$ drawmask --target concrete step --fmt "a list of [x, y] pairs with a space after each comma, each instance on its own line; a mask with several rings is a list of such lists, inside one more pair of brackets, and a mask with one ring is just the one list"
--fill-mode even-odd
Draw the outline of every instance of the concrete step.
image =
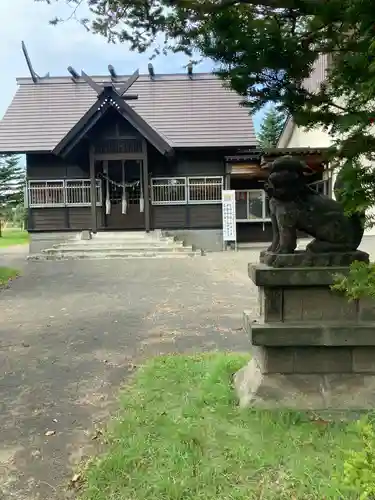
[[117, 260], [125, 259], [167, 259], [172, 258], [172, 259], [197, 257], [203, 255], [201, 251], [194, 251], [190, 250], [189, 252], [169, 252], [159, 253], [150, 251], [146, 252], [126, 252], [116, 253], [96, 252], [72, 252], [68, 253], [64, 252], [59, 252], [52, 254], [45, 253], [35, 254], [28, 256], [27, 259], [33, 261], [44, 261], [49, 260], [53, 261], [62, 260], [96, 260], [119, 259]]
[[91, 239], [82, 239], [80, 234], [74, 239], [58, 244], [53, 245], [49, 248], [42, 250], [40, 253], [28, 256], [28, 260], [64, 260], [87, 259], [129, 259], [140, 258], [144, 259], [157, 258], [180, 258], [200, 256], [203, 255], [202, 251], [193, 249], [191, 246], [185, 247], [182, 241], [177, 241], [174, 237], [162, 235], [161, 231], [158, 230], [150, 233], [133, 231], [129, 232], [125, 231], [119, 232], [101, 232], [93, 235]]
[[138, 252], [142, 253], [149, 252], [154, 254], [157, 253], [185, 253], [193, 250], [191, 247], [175, 246], [159, 246], [151, 247], [143, 245], [144, 246], [131, 246], [127, 247], [122, 245], [110, 246], [101, 247], [97, 245], [87, 246], [72, 245], [68, 246], [59, 246], [42, 250], [42, 253], [51, 255], [65, 253], [101, 253], [105, 254], [122, 253], [134, 253]]
[[[152, 239], [169, 238], [173, 237], [166, 237], [162, 235], [161, 231], [154, 231], [147, 233], [143, 231], [103, 231], [92, 235], [92, 239], [112, 240], [113, 239]], [[80, 235], [77, 235], [77, 239], [81, 239]]]
[[94, 240], [82, 240], [68, 241], [52, 245], [51, 248], [67, 248], [65, 247], [85, 248], [96, 247], [101, 248], [122, 247], [126, 248], [143, 247], [153, 248], [158, 247], [168, 248], [177, 247], [182, 247], [184, 246], [182, 241], [144, 240], [133, 239], [129, 240], [112, 240], [108, 241], [100, 240], [92, 239]]

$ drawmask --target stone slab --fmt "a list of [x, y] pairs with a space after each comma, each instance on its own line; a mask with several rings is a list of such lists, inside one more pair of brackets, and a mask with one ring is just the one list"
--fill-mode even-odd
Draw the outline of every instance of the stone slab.
[[[282, 293], [282, 321], [287, 322], [295, 322], [297, 321], [322, 323], [336, 321], [340, 318], [340, 322], [344, 324], [349, 321], [357, 321], [358, 317], [358, 301], [349, 301], [347, 297], [342, 293], [331, 290], [329, 286], [321, 287], [316, 286], [314, 287], [288, 287], [281, 289]], [[268, 290], [280, 290], [272, 288]]]
[[252, 345], [263, 346], [286, 347], [321, 346], [363, 346], [375, 346], [375, 321], [371, 321], [358, 323], [349, 323], [336, 322], [321, 324], [304, 322], [286, 323], [262, 323], [255, 319], [252, 313], [244, 311], [244, 329], [249, 334]]
[[314, 267], [346, 267], [351, 265], [355, 261], [369, 262], [369, 255], [368, 253], [359, 250], [350, 252], [314, 253], [310, 251], [296, 251], [290, 254], [279, 254], [265, 251], [260, 253], [260, 262], [269, 266], [276, 268]]
[[251, 407], [265, 409], [316, 410], [369, 410], [375, 408], [375, 375], [361, 374], [292, 374], [288, 375], [278, 374], [262, 374], [254, 359], [247, 364], [234, 375], [234, 386], [239, 402], [240, 407]]
[[348, 298], [344, 294], [331, 290], [329, 286], [299, 287], [290, 287], [259, 287], [259, 301], [261, 314], [265, 322], [295, 322], [300, 321], [313, 322], [328, 322], [337, 321], [338, 317], [343, 324], [349, 321], [370, 321], [375, 319], [375, 300], [348, 301]]
[[329, 286], [333, 284], [335, 275], [340, 274], [346, 275], [349, 271], [349, 267], [318, 267], [284, 268], [277, 268], [271, 267], [265, 264], [248, 264], [248, 273], [251, 280], [259, 287], [296, 287]]
[[[339, 346], [341, 347], [313, 347], [309, 346], [305, 347], [265, 347], [253, 346], [252, 352], [253, 358], [256, 362], [262, 374], [278, 373], [291, 374], [354, 373], [353, 362], [353, 351], [358, 348]], [[373, 373], [375, 376], [374, 363], [369, 364], [367, 359], [363, 359], [361, 372]], [[374, 358], [375, 350], [372, 348]]]

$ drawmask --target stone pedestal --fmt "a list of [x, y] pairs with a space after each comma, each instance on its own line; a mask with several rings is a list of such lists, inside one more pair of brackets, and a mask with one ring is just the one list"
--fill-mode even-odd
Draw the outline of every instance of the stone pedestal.
[[[303, 252], [285, 256], [261, 254], [261, 264], [249, 266], [249, 276], [259, 288], [261, 318], [255, 318], [244, 312], [244, 329], [250, 336], [252, 347], [252, 358], [248, 365], [235, 374], [235, 386], [241, 406], [254, 406], [266, 408], [317, 409], [366, 409], [375, 407], [375, 300], [368, 299], [351, 302], [343, 295], [332, 291], [330, 287], [336, 273], [347, 274], [351, 262], [355, 260], [368, 260], [368, 255], [362, 252], [350, 254], [321, 254], [316, 256]], [[285, 267], [286, 263], [295, 265], [295, 267]]]

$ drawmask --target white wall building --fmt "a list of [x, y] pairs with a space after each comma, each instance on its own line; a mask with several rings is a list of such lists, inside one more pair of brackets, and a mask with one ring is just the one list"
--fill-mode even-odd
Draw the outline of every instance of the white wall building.
[[[300, 127], [295, 124], [291, 116], [287, 121], [278, 142], [278, 148], [309, 148], [322, 149], [330, 147], [333, 143], [333, 139], [331, 135], [322, 128], [318, 128], [311, 130], [307, 130], [303, 127]], [[326, 72], [329, 66], [329, 56], [323, 55], [318, 58], [315, 64], [312, 72], [309, 78], [306, 82], [307, 89], [311, 91], [318, 90], [321, 83], [325, 80]], [[365, 236], [375, 236], [375, 227], [365, 230]], [[331, 185], [333, 189], [335, 179], [335, 175], [333, 175]], [[375, 213], [375, 208], [371, 210]]]

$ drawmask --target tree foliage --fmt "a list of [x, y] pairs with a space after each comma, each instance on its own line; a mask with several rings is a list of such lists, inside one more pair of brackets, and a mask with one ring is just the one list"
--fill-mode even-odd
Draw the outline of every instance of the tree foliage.
[[0, 237], [1, 235], [1, 221], [5, 219], [11, 218], [12, 211], [15, 210], [18, 205], [23, 204], [24, 200], [25, 172], [19, 162], [19, 157], [14, 155], [1, 154], [0, 157]]
[[283, 129], [285, 121], [285, 116], [277, 111], [277, 110], [273, 105], [266, 113], [261, 124], [259, 133], [258, 134], [258, 139], [260, 144], [263, 149], [272, 148], [276, 147], [279, 138]]

